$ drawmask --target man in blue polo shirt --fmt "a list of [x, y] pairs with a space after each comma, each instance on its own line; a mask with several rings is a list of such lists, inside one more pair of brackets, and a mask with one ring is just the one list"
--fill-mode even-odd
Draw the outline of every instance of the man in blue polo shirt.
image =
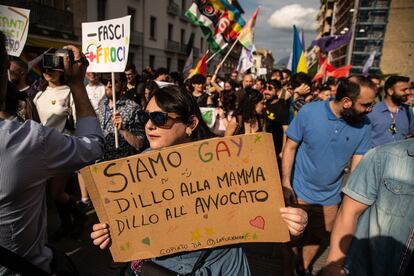
[[372, 129], [371, 133], [372, 141], [372, 147], [412, 137], [414, 133], [414, 116], [410, 107], [402, 103], [406, 102], [410, 93], [409, 84], [409, 78], [401, 76], [391, 76], [386, 81], [384, 87], [385, 95], [385, 99], [381, 102], [375, 105], [372, 112], [367, 116], [370, 120]]
[[287, 204], [297, 204], [307, 211], [309, 222], [303, 238], [300, 242], [303, 246], [302, 252], [304, 273], [310, 273], [309, 267], [318, 251], [322, 240], [330, 234], [341, 199], [341, 188], [343, 177], [343, 172], [350, 160], [352, 171], [365, 153], [370, 147], [370, 126], [366, 115], [371, 111], [375, 96], [375, 85], [368, 79], [361, 76], [354, 76], [340, 82], [334, 101], [324, 101], [311, 103], [304, 106], [289, 126], [286, 133], [287, 137], [282, 159], [282, 182], [285, 198]]

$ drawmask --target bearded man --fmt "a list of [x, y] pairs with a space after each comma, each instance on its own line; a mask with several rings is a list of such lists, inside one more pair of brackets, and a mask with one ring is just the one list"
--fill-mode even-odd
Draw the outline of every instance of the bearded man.
[[369, 121], [366, 116], [372, 109], [375, 96], [375, 85], [367, 78], [360, 76], [353, 76], [340, 82], [334, 101], [322, 101], [306, 104], [299, 112], [286, 131], [287, 140], [283, 150], [282, 163], [282, 184], [287, 205], [291, 204], [302, 207], [308, 214], [309, 223], [302, 239], [299, 243], [302, 247], [301, 258], [303, 262], [301, 266], [305, 275], [310, 273], [310, 265], [315, 257], [324, 238], [328, 237], [331, 232], [341, 198], [341, 188], [345, 168], [351, 160], [351, 170], [353, 170], [370, 147], [370, 128]]
[[374, 106], [372, 113], [368, 117], [370, 120], [372, 127], [371, 135], [372, 139], [372, 147], [412, 137], [414, 133], [414, 118], [413, 113], [409, 106], [404, 104], [407, 100], [410, 94], [409, 83], [409, 78], [402, 76], [391, 76], [386, 81], [384, 87], [385, 95], [385, 99]]

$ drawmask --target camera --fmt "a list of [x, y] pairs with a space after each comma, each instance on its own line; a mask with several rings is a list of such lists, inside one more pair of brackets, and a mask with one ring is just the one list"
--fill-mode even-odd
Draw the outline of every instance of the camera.
[[42, 63], [43, 69], [48, 69], [60, 71], [64, 71], [64, 67], [63, 58], [67, 56], [68, 56], [71, 63], [72, 65], [74, 62], [74, 56], [72, 51], [65, 49], [58, 49], [53, 53], [45, 53], [43, 56]]

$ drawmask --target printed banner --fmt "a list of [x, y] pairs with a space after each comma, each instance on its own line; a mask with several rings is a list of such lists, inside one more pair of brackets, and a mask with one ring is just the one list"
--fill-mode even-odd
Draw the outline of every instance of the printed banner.
[[213, 127], [215, 123], [217, 118], [217, 113], [218, 115], [216, 108], [200, 107], [200, 108], [202, 115], [203, 118], [209, 128], [211, 128]]
[[7, 53], [10, 55], [19, 57], [26, 43], [29, 26], [29, 18], [30, 10], [8, 6], [0, 5], [0, 30], [7, 36], [6, 47]]
[[110, 20], [86, 23], [82, 23], [82, 50], [90, 64], [87, 70], [89, 72], [123, 72], [126, 66], [128, 57], [130, 37], [130, 20], [131, 16], [126, 16], [124, 17]]
[[256, 242], [285, 242], [290, 240], [287, 226], [281, 217], [279, 210], [284, 203], [271, 133], [260, 133], [222, 138], [216, 138], [180, 145], [116, 160], [95, 164], [85, 168], [81, 171], [100, 221], [109, 224], [112, 242], [110, 249], [115, 262], [119, 262], [163, 256], [176, 253], [233, 244]]

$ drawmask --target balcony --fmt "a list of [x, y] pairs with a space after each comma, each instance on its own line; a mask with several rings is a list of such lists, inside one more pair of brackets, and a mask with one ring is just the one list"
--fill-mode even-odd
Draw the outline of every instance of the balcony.
[[182, 10], [179, 18], [181, 18], [179, 19], [185, 22], [190, 22], [190, 21], [185, 15], [186, 10]]
[[389, 9], [389, 5], [390, 5], [389, 1], [363, 1], [362, 3], [361, 1], [360, 8], [358, 9], [363, 10], [372, 10], [385, 9]]
[[143, 34], [142, 32], [132, 31], [131, 32], [131, 37], [130, 41], [132, 45], [143, 46]]
[[72, 12], [60, 9], [59, 9], [32, 1], [12, 0], [6, 0], [2, 1], [2, 5], [8, 5], [28, 9], [30, 10], [30, 25], [36, 25], [40, 27], [44, 27], [45, 29], [58, 30], [61, 32], [69, 33], [73, 33], [73, 16]]
[[374, 17], [362, 18], [358, 18], [358, 24], [370, 25], [373, 24], [387, 24], [386, 17], [382, 16], [380, 17]]
[[167, 8], [167, 13], [171, 15], [176, 16], [180, 15], [180, 8], [178, 4], [173, 1], [169, 1]]
[[165, 40], [165, 51], [168, 52], [176, 53], [180, 53], [181, 50], [180, 43], [175, 41], [170, 40], [166, 39], [168, 40]]

